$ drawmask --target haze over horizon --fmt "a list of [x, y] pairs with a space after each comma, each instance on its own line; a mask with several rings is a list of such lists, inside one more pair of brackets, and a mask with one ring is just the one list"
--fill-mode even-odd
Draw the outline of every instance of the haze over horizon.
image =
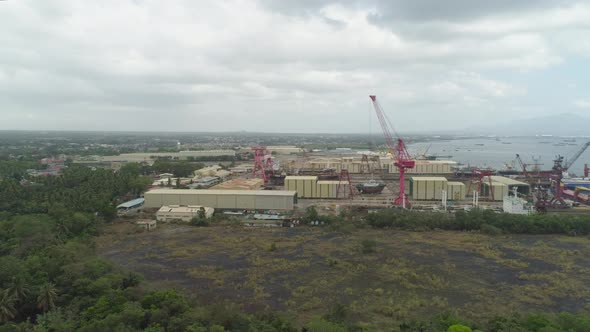
[[105, 0], [101, 2], [10, 0], [0, 2], [0, 42], [0, 130], [58, 130], [215, 132], [380, 133], [368, 94], [376, 94], [398, 132], [434, 132], [492, 127], [518, 119], [549, 118], [565, 113], [579, 119], [590, 111], [590, 38], [590, 2], [551, 0], [474, 2], [466, 0], [436, 1], [367, 0], [319, 1], [236, 0], [214, 2], [194, 1]]

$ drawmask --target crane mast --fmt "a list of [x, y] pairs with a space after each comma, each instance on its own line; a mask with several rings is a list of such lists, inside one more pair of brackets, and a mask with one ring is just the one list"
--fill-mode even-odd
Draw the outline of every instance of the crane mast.
[[522, 169], [524, 177], [526, 178], [528, 177], [527, 168], [526, 170], [527, 165], [522, 160], [519, 154], [516, 154], [516, 158], [520, 165]]
[[369, 95], [378, 118], [380, 124], [389, 150], [395, 159], [394, 165], [398, 167], [400, 176], [399, 179], [399, 195], [393, 200], [394, 205], [409, 206], [409, 201], [405, 193], [405, 170], [408, 169], [414, 168], [415, 162], [411, 157], [407, 150], [404, 140], [396, 133], [397, 139], [394, 140], [394, 138], [391, 132], [393, 129], [389, 120], [386, 115], [382, 110], [377, 100], [375, 95]]
[[566, 162], [563, 168], [567, 171], [579, 158], [586, 150], [590, 145], [590, 141], [588, 142], [586, 142], [574, 155], [573, 157]]

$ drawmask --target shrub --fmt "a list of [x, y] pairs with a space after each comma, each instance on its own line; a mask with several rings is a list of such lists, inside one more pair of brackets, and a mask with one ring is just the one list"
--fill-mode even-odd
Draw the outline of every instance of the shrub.
[[451, 325], [448, 329], [447, 332], [472, 332], [472, 329], [469, 327], [464, 325], [458, 324], [453, 324], [455, 325]]
[[482, 233], [489, 235], [495, 236], [500, 235], [503, 233], [502, 230], [492, 225], [484, 224], [483, 224], [480, 229]]
[[210, 222], [205, 218], [194, 217], [190, 222], [190, 225], [198, 227], [206, 227], [210, 225]]
[[377, 245], [376, 241], [372, 240], [363, 240], [361, 243], [361, 252], [364, 254], [376, 253], [376, 246]]

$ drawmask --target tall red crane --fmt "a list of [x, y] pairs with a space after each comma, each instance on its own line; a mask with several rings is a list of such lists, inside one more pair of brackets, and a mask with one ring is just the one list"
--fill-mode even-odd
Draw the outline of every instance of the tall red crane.
[[[415, 162], [411, 157], [407, 150], [404, 140], [395, 132], [391, 123], [379, 104], [375, 95], [369, 95], [375, 110], [383, 132], [388, 148], [395, 159], [394, 165], [399, 168], [399, 191], [398, 195], [393, 202], [396, 205], [409, 206], [409, 201], [405, 193], [405, 170], [414, 168]], [[395, 133], [397, 138], [395, 141], [391, 132]]]
[[527, 165], [522, 160], [519, 154], [516, 154], [516, 158], [520, 165], [522, 169], [524, 177], [526, 178], [528, 177], [527, 168], [526, 170]]
[[567, 160], [563, 167], [566, 172], [579, 158], [586, 150], [590, 145], [590, 141], [584, 144], [569, 160]]

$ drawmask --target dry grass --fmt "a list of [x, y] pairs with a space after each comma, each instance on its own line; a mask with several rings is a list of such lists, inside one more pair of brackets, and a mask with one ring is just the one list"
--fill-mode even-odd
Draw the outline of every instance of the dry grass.
[[[196, 228], [170, 225], [159, 228], [154, 232], [136, 234], [128, 231], [107, 233], [98, 243], [103, 255], [139, 271], [152, 281], [173, 280], [198, 297], [207, 300], [229, 300], [254, 308], [268, 307], [292, 313], [302, 321], [326, 312], [335, 303], [344, 303], [356, 322], [378, 328], [391, 325], [400, 320], [429, 316], [440, 311], [452, 311], [468, 317], [479, 318], [519, 311], [542, 309], [552, 311], [581, 309], [590, 295], [590, 239], [555, 236], [490, 236], [465, 232], [408, 232], [365, 229], [347, 233], [328, 232], [318, 228], [278, 229], [246, 229], [231, 227]], [[373, 240], [377, 242], [376, 253], [361, 254], [358, 247], [362, 240]], [[268, 250], [273, 242], [277, 249]]]

